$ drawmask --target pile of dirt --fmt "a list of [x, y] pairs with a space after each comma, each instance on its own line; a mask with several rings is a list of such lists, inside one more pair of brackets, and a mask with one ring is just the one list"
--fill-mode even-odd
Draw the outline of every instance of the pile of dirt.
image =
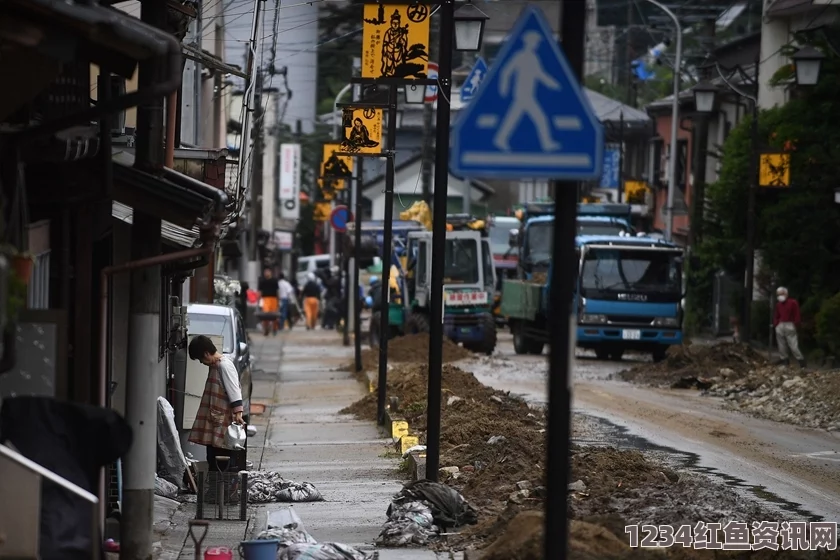
[[766, 366], [749, 372], [744, 377], [718, 376], [711, 380], [712, 386], [708, 389], [707, 394], [724, 398], [729, 407], [757, 417], [813, 428], [840, 431], [840, 370], [830, 370], [803, 372], [798, 368]]
[[[398, 337], [388, 341], [388, 363], [428, 363], [429, 336], [426, 332]], [[443, 363], [450, 363], [474, 356], [473, 353], [444, 337], [443, 346]], [[364, 371], [373, 371], [378, 368], [379, 360], [379, 348], [368, 348], [362, 350], [362, 365]], [[356, 366], [353, 362], [342, 367], [343, 371], [354, 371]]]
[[[635, 450], [619, 450], [607, 447], [574, 447], [572, 451], [572, 483], [569, 489], [569, 513], [571, 518], [584, 524], [577, 524], [578, 549], [573, 558], [649, 558], [634, 551], [634, 556], [622, 556], [610, 532], [622, 543], [628, 542], [623, 527], [630, 524], [679, 525], [694, 526], [698, 521], [724, 523], [733, 519], [749, 522], [770, 519], [782, 521], [788, 517], [780, 512], [770, 512], [728, 487], [712, 483], [707, 477], [673, 470]], [[492, 471], [486, 470], [464, 473], [453, 483], [480, 512], [479, 523], [450, 538], [447, 545], [456, 549], [468, 547], [491, 550], [490, 546], [520, 512], [543, 509], [545, 489], [532, 483], [515, 483], [516, 479], [528, 481], [539, 470], [533, 468], [502, 479], [492, 476]], [[489, 476], [499, 488], [515, 489], [506, 499], [500, 499], [501, 492], [492, 492], [489, 482], [475, 482]], [[536, 541], [541, 540], [539, 535], [528, 533]]]
[[[412, 429], [424, 430], [425, 426], [426, 399], [428, 392], [428, 366], [425, 362], [411, 364], [397, 364], [388, 370], [386, 393], [389, 402], [392, 397], [398, 398], [398, 413], [408, 420]], [[457, 402], [457, 400], [449, 397], [461, 395], [488, 399], [498, 392], [480, 383], [472, 374], [445, 363], [442, 369], [442, 411], [446, 411], [450, 402]], [[374, 391], [341, 411], [341, 413], [352, 414], [361, 419], [376, 420], [377, 393]], [[417, 425], [418, 420], [422, 423]]]
[[750, 346], [727, 342], [713, 345], [682, 345], [669, 348], [666, 359], [658, 363], [646, 363], [618, 373], [618, 377], [624, 380], [647, 385], [687, 388], [692, 387], [706, 388], [710, 385], [708, 379], [720, 375], [732, 378], [740, 378], [757, 368], [766, 365], [766, 360]]

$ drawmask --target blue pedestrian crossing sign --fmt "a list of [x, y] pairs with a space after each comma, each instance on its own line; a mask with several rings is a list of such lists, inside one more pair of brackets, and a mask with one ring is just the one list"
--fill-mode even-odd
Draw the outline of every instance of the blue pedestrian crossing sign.
[[460, 92], [461, 101], [466, 102], [472, 99], [478, 90], [479, 85], [480, 85], [487, 73], [488, 67], [483, 58], [479, 57], [473, 67], [462, 86]]
[[463, 110], [454, 128], [450, 169], [455, 176], [485, 178], [594, 180], [600, 179], [603, 159], [603, 130], [544, 17], [539, 9], [530, 6], [525, 8], [472, 102]]

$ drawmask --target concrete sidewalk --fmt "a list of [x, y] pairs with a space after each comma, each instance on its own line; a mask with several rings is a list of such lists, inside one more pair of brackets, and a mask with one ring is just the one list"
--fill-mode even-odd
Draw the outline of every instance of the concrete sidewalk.
[[[393, 495], [401, 489], [405, 478], [397, 471], [399, 463], [388, 438], [373, 423], [338, 414], [339, 410], [361, 398], [367, 389], [339, 367], [350, 362], [353, 348], [342, 346], [341, 337], [334, 331], [296, 329], [272, 338], [251, 332], [254, 361], [254, 403], [265, 405], [265, 413], [252, 416], [252, 424], [257, 426], [258, 436], [249, 441], [249, 458], [254, 464], [254, 469], [280, 472], [287, 479], [312, 482], [326, 501], [294, 504], [293, 508], [310, 534], [319, 542], [339, 542], [370, 551], [375, 550], [374, 541], [386, 519], [385, 513]], [[212, 522], [203, 546], [226, 546], [235, 548], [239, 541], [253, 538], [266, 527], [269, 515], [288, 508], [291, 504], [276, 503], [249, 507], [249, 522]], [[195, 504], [183, 504], [168, 518], [157, 518], [163, 552], [158, 557], [168, 560], [195, 558], [192, 543], [187, 534], [189, 520], [195, 516]], [[378, 550], [381, 560], [432, 560], [438, 558], [462, 558], [419, 549]]]

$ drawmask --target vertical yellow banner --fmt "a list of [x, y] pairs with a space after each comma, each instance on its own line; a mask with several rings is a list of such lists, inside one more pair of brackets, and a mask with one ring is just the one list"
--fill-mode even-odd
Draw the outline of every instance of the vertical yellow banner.
[[790, 187], [790, 153], [766, 153], [760, 155], [759, 186], [769, 188], [785, 188]]
[[353, 158], [349, 156], [340, 156], [336, 153], [341, 151], [341, 145], [337, 143], [331, 143], [323, 145], [323, 152], [319, 185], [323, 189], [341, 190], [346, 187], [346, 183], [345, 179], [338, 179], [333, 177], [352, 175], [354, 166]]
[[379, 109], [368, 108], [360, 109], [344, 109], [343, 120], [344, 138], [340, 145], [341, 151], [349, 153], [365, 153], [376, 154], [381, 153], [383, 111]]
[[430, 6], [425, 4], [398, 5], [376, 4], [366, 4], [364, 8], [362, 54], [362, 78], [375, 78], [423, 79], [427, 78], [430, 29]]

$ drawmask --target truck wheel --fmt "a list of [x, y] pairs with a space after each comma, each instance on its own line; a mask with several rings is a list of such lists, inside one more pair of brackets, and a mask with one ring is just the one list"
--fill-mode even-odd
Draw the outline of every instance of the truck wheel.
[[655, 363], [661, 362], [665, 360], [667, 356], [666, 349], [658, 349], [652, 352], [652, 358]]
[[482, 320], [483, 341], [481, 345], [481, 351], [489, 356], [492, 355], [497, 343], [497, 336], [495, 320], [494, 316], [491, 314], [485, 314]]
[[428, 319], [425, 315], [414, 311], [408, 318], [406, 322], [405, 331], [406, 334], [428, 333], [430, 331], [430, 327]]
[[527, 354], [529, 349], [529, 341], [524, 332], [524, 326], [521, 322], [517, 322], [511, 324], [511, 329], [513, 332], [513, 345], [516, 354], [521, 355]]
[[370, 331], [370, 344], [371, 348], [378, 348], [380, 341], [380, 320], [381, 314], [378, 312], [376, 312], [371, 315], [369, 331]]
[[623, 356], [624, 350], [618, 350], [610, 352], [609, 356], [610, 360], [615, 361], [621, 361]]
[[601, 348], [599, 348], [595, 350], [596, 357], [600, 360], [608, 360], [610, 356], [609, 350]]
[[529, 345], [529, 354], [536, 355], [542, 355], [544, 348], [545, 344], [544, 342], [532, 340]]

